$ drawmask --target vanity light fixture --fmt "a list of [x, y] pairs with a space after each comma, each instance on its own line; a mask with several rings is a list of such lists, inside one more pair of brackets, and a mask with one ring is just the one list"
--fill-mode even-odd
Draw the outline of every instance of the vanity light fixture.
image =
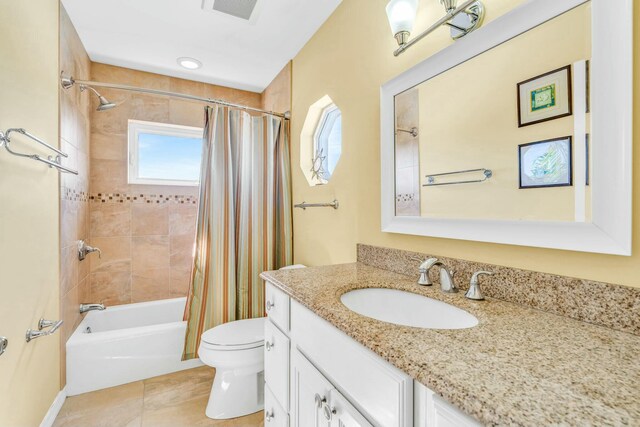
[[194, 70], [198, 69], [202, 67], [202, 63], [199, 61], [193, 58], [187, 57], [180, 57], [178, 58], [177, 59], [177, 63], [184, 68], [188, 69], [189, 70]]
[[394, 56], [398, 56], [414, 44], [443, 25], [449, 26], [452, 39], [456, 40], [468, 34], [481, 26], [485, 11], [484, 6], [480, 0], [465, 0], [459, 7], [456, 0], [439, 0], [446, 10], [446, 14], [424, 31], [410, 40], [409, 39], [415, 20], [418, 4], [418, 0], [390, 0], [386, 7], [386, 12], [392, 32], [399, 46], [394, 52]]

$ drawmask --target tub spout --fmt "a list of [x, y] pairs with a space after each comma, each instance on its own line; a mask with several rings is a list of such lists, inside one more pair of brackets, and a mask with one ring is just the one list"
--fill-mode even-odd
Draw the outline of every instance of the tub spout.
[[84, 304], [80, 304], [80, 308], [79, 309], [80, 313], [84, 313], [90, 311], [97, 310], [101, 310], [99, 311], [105, 310], [106, 307], [102, 304], [88, 304], [82, 303]]

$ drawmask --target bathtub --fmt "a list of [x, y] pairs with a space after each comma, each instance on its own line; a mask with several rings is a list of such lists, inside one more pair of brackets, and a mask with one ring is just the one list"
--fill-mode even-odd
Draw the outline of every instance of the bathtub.
[[195, 367], [203, 365], [198, 359], [181, 362], [186, 326], [186, 322], [182, 320], [186, 298], [164, 300], [115, 306], [102, 311], [90, 311], [66, 343], [66, 394], [71, 396]]

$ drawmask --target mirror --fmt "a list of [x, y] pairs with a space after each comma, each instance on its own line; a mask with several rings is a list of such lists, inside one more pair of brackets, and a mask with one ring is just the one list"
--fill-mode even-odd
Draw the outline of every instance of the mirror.
[[[630, 52], [611, 52], [610, 46], [621, 43], [630, 48], [631, 38], [629, 11], [608, 11], [605, 0], [580, 1], [562, 0], [554, 2], [538, 0], [522, 6], [426, 60], [383, 86], [381, 98], [382, 142], [382, 231], [630, 255], [630, 174], [619, 173], [622, 163], [630, 168], [630, 129], [631, 123], [630, 76]], [[624, 21], [615, 31], [606, 23]], [[616, 205], [620, 216], [605, 212]]]
[[[559, 16], [395, 96], [396, 127], [395, 148], [396, 215], [416, 215], [431, 217], [514, 220], [563, 221], [589, 221], [591, 213], [586, 163], [578, 165], [575, 157], [588, 158], [585, 136], [589, 131], [590, 116], [584, 107], [572, 112], [571, 88], [577, 97], [587, 99], [587, 79], [575, 81], [586, 74], [586, 64], [591, 58], [591, 3], [586, 3]], [[576, 121], [586, 124], [586, 131], [576, 128]], [[581, 66], [582, 73], [575, 72]]]

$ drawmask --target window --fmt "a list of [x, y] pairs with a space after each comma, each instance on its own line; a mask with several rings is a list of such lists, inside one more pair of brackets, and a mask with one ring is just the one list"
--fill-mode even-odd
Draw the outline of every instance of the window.
[[323, 179], [329, 180], [337, 164], [341, 154], [341, 112], [335, 104], [331, 104], [323, 110], [314, 138], [316, 158], [321, 161], [324, 174]]
[[175, 185], [196, 186], [199, 182], [201, 162], [203, 129], [169, 124], [129, 120], [129, 157], [128, 182], [132, 184]]
[[310, 186], [314, 186], [327, 184], [334, 174], [342, 152], [342, 116], [340, 110], [328, 95], [326, 95], [310, 105], [300, 135], [300, 166], [305, 177]]

